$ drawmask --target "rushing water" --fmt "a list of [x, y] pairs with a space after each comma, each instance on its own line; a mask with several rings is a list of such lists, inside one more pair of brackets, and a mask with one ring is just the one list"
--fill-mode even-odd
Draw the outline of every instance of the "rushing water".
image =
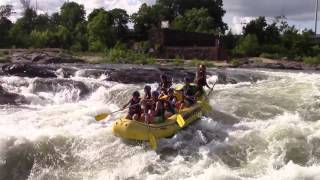
[[[64, 179], [68, 180], [79, 179], [202, 179], [229, 180], [256, 179], [267, 180], [272, 179], [295, 180], [305, 179], [312, 180], [320, 179], [320, 110], [320, 75], [311, 73], [260, 71], [269, 77], [265, 80], [254, 82], [246, 82], [230, 85], [217, 85], [214, 92], [210, 98], [210, 103], [215, 108], [213, 112], [169, 139], [159, 139], [157, 152], [152, 151], [147, 142], [138, 142], [119, 139], [112, 134], [111, 127], [112, 122], [122, 114], [117, 114], [102, 122], [96, 122], [93, 116], [102, 112], [116, 110], [127, 101], [131, 92], [137, 89], [142, 89], [143, 84], [129, 85], [105, 81], [103, 76], [97, 79], [82, 76], [83, 73], [81, 69], [68, 83], [56, 84], [38, 78], [0, 77], [1, 84], [6, 90], [24, 95], [32, 104], [17, 106], [0, 106], [0, 179]], [[84, 86], [69, 85], [73, 81], [83, 82]], [[214, 82], [217, 78], [213, 76], [208, 80]], [[247, 70], [252, 73], [257, 70]]]

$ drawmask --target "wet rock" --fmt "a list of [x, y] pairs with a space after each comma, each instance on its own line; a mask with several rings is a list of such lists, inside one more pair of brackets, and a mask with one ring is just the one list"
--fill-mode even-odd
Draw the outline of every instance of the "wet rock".
[[241, 82], [257, 82], [258, 80], [262, 80], [267, 79], [267, 76], [263, 74], [244, 71], [233, 71], [221, 70], [216, 71], [218, 78], [218, 84], [235, 84]]
[[171, 69], [160, 68], [156, 69], [144, 69], [130, 68], [128, 69], [119, 69], [111, 71], [105, 71], [108, 76], [107, 80], [112, 81], [114, 81], [124, 83], [151, 83], [158, 82], [160, 78], [159, 78], [161, 74], [165, 74], [169, 77], [173, 79], [174, 82], [182, 82], [185, 76], [195, 76], [195, 75], [192, 71], [188, 70], [177, 70], [173, 68]]
[[53, 71], [53, 70], [47, 67], [42, 67], [34, 65], [28, 64], [7, 64], [2, 66], [2, 71], [7, 75], [11, 75], [23, 77], [36, 77], [49, 78], [53, 78], [57, 77]]
[[1, 86], [0, 87], [0, 104], [4, 105], [5, 104], [15, 105], [18, 104], [24, 104], [29, 102], [25, 99], [25, 97], [23, 96], [15, 93], [11, 93], [7, 91]]
[[32, 50], [34, 51], [24, 49], [12, 50], [12, 53], [10, 57], [10, 61], [13, 63], [33, 63], [41, 64], [62, 63], [84, 63], [84, 61], [80, 59], [74, 58], [70, 55], [66, 53], [61, 49], [52, 49], [48, 48], [50, 49], [40, 49]]
[[83, 82], [71, 80], [69, 79], [36, 79], [33, 83], [33, 91], [36, 92], [55, 92], [62, 91], [66, 89], [75, 90], [73, 89], [79, 90], [79, 97], [82, 98], [89, 94], [90, 92], [90, 90]]

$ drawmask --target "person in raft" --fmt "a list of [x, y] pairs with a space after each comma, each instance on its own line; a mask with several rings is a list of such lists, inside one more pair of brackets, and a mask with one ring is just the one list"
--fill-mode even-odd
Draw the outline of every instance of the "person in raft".
[[149, 110], [151, 110], [153, 102], [151, 92], [151, 87], [148, 85], [147, 84], [144, 88], [144, 92], [145, 94], [142, 100], [141, 99], [142, 115], [142, 119], [140, 119], [144, 122], [147, 122], [148, 120], [148, 114]]
[[160, 99], [159, 100], [159, 95], [160, 95], [158, 91], [154, 91], [152, 92], [152, 96], [153, 104], [151, 110], [149, 111], [149, 115], [146, 123], [154, 123], [158, 124], [159, 123], [163, 123], [165, 120], [165, 112], [164, 101]]
[[167, 95], [168, 91], [168, 90], [172, 85], [172, 81], [168, 80], [168, 77], [165, 75], [160, 75], [160, 80], [161, 80], [159, 84], [159, 86], [157, 90], [160, 91], [160, 96], [162, 96]]
[[206, 66], [202, 64], [201, 63], [198, 67], [197, 71], [196, 82], [195, 82], [197, 85], [197, 92], [196, 97], [202, 96], [205, 92], [204, 90], [204, 86], [205, 86], [210, 89], [211, 88], [208, 84], [206, 78]]
[[140, 93], [138, 91], [134, 91], [132, 95], [132, 99], [126, 104], [123, 106], [123, 110], [124, 109], [129, 106], [129, 111], [126, 117], [126, 119], [134, 120], [138, 121], [140, 119], [141, 111], [140, 100], [141, 102]]
[[197, 87], [195, 85], [191, 85], [192, 81], [193, 83], [193, 78], [189, 77], [185, 77], [185, 84], [183, 88], [183, 101], [181, 105], [180, 109], [185, 106], [185, 107], [189, 107], [195, 104], [196, 102], [196, 97]]

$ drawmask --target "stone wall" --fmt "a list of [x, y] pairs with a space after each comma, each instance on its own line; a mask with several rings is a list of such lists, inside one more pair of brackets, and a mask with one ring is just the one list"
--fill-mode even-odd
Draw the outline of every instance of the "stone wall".
[[188, 59], [195, 59], [210, 60], [214, 60], [227, 59], [226, 54], [221, 48], [215, 47], [165, 47], [155, 55], [158, 56], [156, 57], [167, 59], [173, 59], [177, 58]]
[[185, 59], [191, 59], [214, 60], [226, 60], [227, 58], [226, 52], [222, 49], [219, 38], [213, 34], [200, 33], [179, 31], [180, 30], [164, 29], [152, 29], [149, 34], [149, 42], [155, 50], [155, 56], [159, 58], [173, 59], [177, 57]]

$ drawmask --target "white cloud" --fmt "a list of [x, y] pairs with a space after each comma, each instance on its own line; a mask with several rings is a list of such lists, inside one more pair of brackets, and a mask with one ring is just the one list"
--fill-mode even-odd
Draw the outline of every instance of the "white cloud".
[[232, 19], [232, 23], [230, 24], [229, 25], [231, 29], [234, 34], [239, 34], [241, 33], [244, 26], [252, 20], [256, 18], [254, 17], [242, 17], [234, 16]]

